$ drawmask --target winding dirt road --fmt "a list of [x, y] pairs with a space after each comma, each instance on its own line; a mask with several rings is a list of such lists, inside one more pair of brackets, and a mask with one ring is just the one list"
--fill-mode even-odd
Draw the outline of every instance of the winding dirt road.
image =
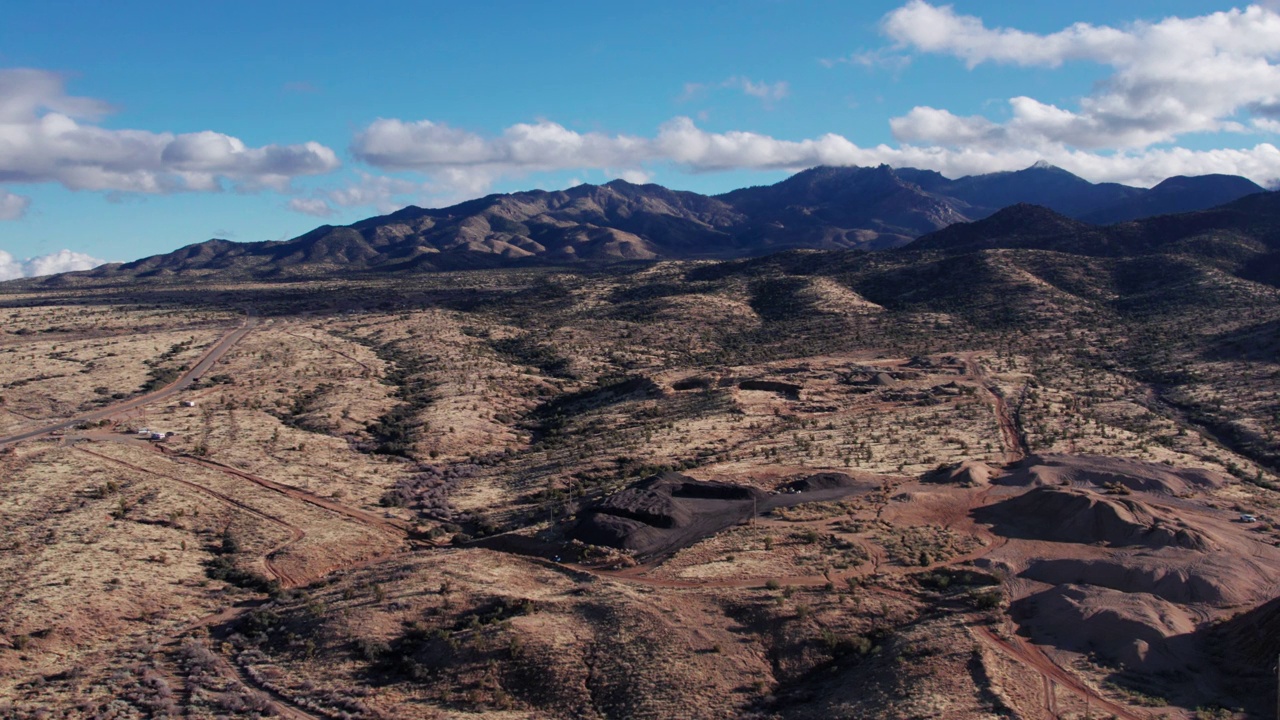
[[233, 347], [257, 326], [258, 318], [250, 312], [239, 327], [228, 332], [189, 370], [177, 380], [164, 388], [113, 404], [101, 409], [7, 437], [0, 438], [0, 448], [18, 442], [44, 436], [55, 431], [66, 429], [81, 423], [94, 422], [168, 398], [185, 389], [198, 380]]
[[286, 547], [305, 538], [305, 532], [300, 528], [278, 517], [265, 513], [229, 496], [194, 482], [178, 478], [91, 450], [77, 445], [76, 450], [108, 462], [122, 466], [138, 473], [161, 478], [173, 483], [179, 484], [216, 499], [226, 504], [269, 523], [279, 526], [289, 533], [290, 539], [267, 550], [261, 559], [264, 570], [269, 577], [278, 581], [282, 587], [288, 588], [304, 584], [273, 563], [271, 558]]

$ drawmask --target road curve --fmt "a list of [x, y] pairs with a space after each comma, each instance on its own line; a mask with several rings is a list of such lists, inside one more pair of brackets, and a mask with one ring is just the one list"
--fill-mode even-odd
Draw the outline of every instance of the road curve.
[[1006, 640], [985, 626], [971, 626], [971, 631], [978, 640], [1027, 668], [1040, 674], [1045, 688], [1045, 711], [1048, 717], [1058, 718], [1053, 691], [1054, 686], [1063, 688], [1085, 700], [1085, 702], [1120, 720], [1149, 720], [1149, 714], [1140, 714], [1128, 707], [1104, 698], [1077, 678], [1064, 670], [1055, 663], [1038, 647], [1016, 636]]
[[142, 395], [84, 414], [11, 436], [0, 438], [0, 447], [46, 435], [57, 430], [68, 428], [80, 423], [98, 421], [126, 411], [168, 398], [186, 388], [199, 379], [235, 345], [257, 325], [258, 318], [250, 313], [239, 327], [226, 333], [194, 366], [173, 383], [153, 392]]

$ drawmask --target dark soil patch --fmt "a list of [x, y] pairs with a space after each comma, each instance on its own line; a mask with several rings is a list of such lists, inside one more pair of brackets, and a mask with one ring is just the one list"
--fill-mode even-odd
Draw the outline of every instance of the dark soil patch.
[[644, 558], [666, 554], [748, 519], [769, 496], [757, 489], [723, 483], [703, 482], [678, 473], [668, 472], [653, 476], [607, 498], [586, 513], [570, 533], [572, 537], [585, 543], [629, 550]]

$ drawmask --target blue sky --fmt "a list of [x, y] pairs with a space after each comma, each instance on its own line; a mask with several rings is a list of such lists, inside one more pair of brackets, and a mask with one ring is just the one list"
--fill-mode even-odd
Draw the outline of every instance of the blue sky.
[[322, 223], [343, 224], [409, 204], [442, 205], [488, 193], [625, 178], [710, 193], [775, 181], [814, 163], [932, 167], [950, 176], [1023, 167], [1042, 157], [1090, 179], [1149, 185], [1168, 175], [1231, 171], [1270, 185], [1280, 179], [1280, 7], [1187, 0], [1027, 3], [977, 1], [809, 2], [798, 0], [634, 3], [224, 2], [220, 3], [7, 1], [0, 29], [0, 278], [146, 256], [217, 236], [243, 241], [289, 238]]

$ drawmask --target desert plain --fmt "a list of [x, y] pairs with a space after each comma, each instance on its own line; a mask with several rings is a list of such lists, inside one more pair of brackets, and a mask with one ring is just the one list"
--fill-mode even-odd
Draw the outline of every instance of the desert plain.
[[285, 717], [290, 718], [1192, 718], [1265, 717], [1275, 703], [1280, 544], [1275, 288], [1213, 275], [1195, 285], [1213, 304], [1181, 303], [1187, 288], [1161, 288], [1117, 302], [1087, 277], [1064, 277], [1038, 255], [1006, 257], [983, 255], [1000, 275], [938, 279], [930, 292], [860, 279], [859, 259], [842, 268], [810, 252], [735, 263], [675, 262], [270, 282], [18, 287], [0, 295], [0, 715], [17, 718]]

